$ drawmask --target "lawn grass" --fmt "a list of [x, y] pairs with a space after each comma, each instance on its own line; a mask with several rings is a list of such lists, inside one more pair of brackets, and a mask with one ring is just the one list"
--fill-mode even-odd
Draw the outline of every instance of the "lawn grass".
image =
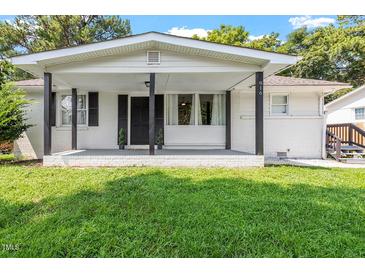
[[129, 168], [92, 168], [88, 169], [66, 168], [46, 168], [35, 166], [0, 165], [0, 257], [7, 257], [365, 257], [365, 170], [356, 169], [324, 169], [292, 167], [271, 167], [252, 169], [187, 169]]
[[0, 163], [10, 161], [14, 161], [15, 159], [15, 158], [14, 154], [0, 154]]

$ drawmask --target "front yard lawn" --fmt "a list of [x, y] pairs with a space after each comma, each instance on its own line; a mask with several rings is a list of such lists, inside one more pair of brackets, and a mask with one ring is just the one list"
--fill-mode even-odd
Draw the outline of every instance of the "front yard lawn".
[[365, 170], [353, 169], [323, 169], [292, 167], [271, 167], [252, 169], [169, 169], [145, 168], [93, 168], [88, 169], [66, 168], [48, 168], [5, 164], [0, 166], [0, 256], [5, 257], [365, 257]]
[[0, 163], [8, 161], [12, 161], [16, 159], [15, 158], [14, 154], [0, 154]]

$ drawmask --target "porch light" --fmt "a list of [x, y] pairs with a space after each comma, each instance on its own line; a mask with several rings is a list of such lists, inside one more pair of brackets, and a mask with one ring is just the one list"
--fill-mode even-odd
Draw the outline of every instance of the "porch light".
[[187, 104], [185, 103], [181, 103], [182, 106], [185, 106]]
[[150, 87], [150, 81], [146, 81], [144, 82], [147, 89], [148, 88]]

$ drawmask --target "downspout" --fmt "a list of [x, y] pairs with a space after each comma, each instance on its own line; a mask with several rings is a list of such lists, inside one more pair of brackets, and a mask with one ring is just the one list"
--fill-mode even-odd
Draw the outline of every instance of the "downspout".
[[322, 159], [326, 159], [327, 158], [326, 139], [327, 121], [327, 113], [324, 109], [324, 99], [325, 95], [323, 91], [322, 94], [319, 99], [320, 103], [320, 107], [319, 108], [320, 112], [320, 116], [324, 117], [323, 118], [322, 123], [322, 137], [321, 141], [322, 155]]

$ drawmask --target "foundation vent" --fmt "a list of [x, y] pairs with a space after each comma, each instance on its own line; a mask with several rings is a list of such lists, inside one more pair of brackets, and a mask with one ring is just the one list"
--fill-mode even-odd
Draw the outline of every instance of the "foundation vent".
[[280, 158], [287, 158], [287, 152], [277, 152], [277, 157]]

